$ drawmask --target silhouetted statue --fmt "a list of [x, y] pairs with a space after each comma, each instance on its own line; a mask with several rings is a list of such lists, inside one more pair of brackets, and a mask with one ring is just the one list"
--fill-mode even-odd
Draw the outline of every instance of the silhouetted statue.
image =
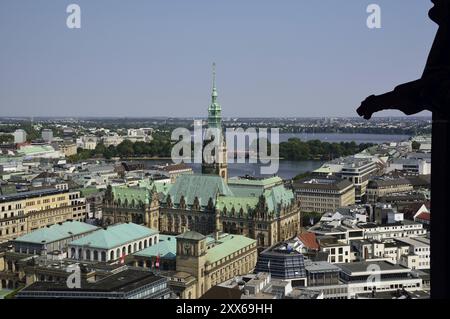
[[440, 26], [439, 27], [422, 76], [420, 79], [397, 86], [393, 91], [378, 96], [372, 95], [366, 98], [357, 110], [358, 114], [366, 119], [370, 119], [373, 113], [383, 110], [392, 109], [397, 109], [408, 115], [412, 115], [425, 110], [428, 110], [438, 114], [442, 119], [448, 119], [450, 107], [450, 21], [450, 5], [448, 0], [431, 0], [436, 5], [429, 11], [429, 17]]
[[408, 115], [414, 114], [424, 110], [429, 110], [433, 113], [432, 136], [432, 144], [431, 209], [432, 213], [431, 232], [431, 298], [448, 298], [450, 289], [449, 273], [450, 265], [449, 261], [450, 251], [450, 150], [450, 127], [449, 123], [450, 103], [450, 0], [431, 0], [435, 4], [429, 13], [429, 17], [440, 26], [439, 27], [421, 79], [397, 86], [393, 91], [377, 96], [369, 96], [357, 110], [358, 114], [369, 120], [374, 113], [382, 110], [397, 109]]

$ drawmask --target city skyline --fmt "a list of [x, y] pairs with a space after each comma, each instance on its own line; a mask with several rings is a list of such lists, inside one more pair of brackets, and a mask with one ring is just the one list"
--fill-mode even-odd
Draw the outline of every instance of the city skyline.
[[[354, 110], [368, 93], [392, 89], [395, 83], [412, 80], [420, 76], [421, 69], [436, 29], [425, 15], [432, 3], [425, 1], [413, 7], [404, 2], [377, 1], [382, 10], [382, 29], [370, 30], [366, 25], [368, 3], [353, 1], [334, 7], [331, 2], [308, 4], [290, 1], [281, 6], [264, 2], [239, 4], [196, 1], [185, 4], [177, 1], [167, 4], [160, 2], [148, 3], [140, 2], [132, 8], [115, 1], [90, 3], [86, 1], [77, 1], [82, 11], [82, 27], [78, 30], [70, 30], [65, 26], [67, 2], [25, 3], [6, 1], [0, 5], [0, 37], [6, 44], [0, 55], [0, 102], [2, 106], [1, 117], [35, 117], [51, 115], [55, 117], [203, 117], [208, 106], [211, 83], [211, 63], [217, 62], [217, 86], [224, 117], [250, 118], [256, 113], [260, 117], [358, 117]], [[402, 116], [400, 112], [382, 112], [379, 117]]]

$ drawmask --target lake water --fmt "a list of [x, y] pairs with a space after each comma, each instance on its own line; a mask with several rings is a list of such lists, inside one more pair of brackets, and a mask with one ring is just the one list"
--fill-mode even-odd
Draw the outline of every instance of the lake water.
[[[408, 140], [410, 136], [406, 135], [393, 135], [371, 134], [351, 134], [329, 133], [319, 133], [315, 134], [311, 133], [280, 133], [280, 142], [286, 141], [290, 138], [295, 137], [299, 138], [304, 141], [318, 139], [325, 142], [349, 142], [354, 141], [358, 144], [363, 143], [370, 143], [379, 144], [385, 142], [398, 142]], [[321, 161], [298, 161], [280, 160], [279, 165], [279, 169], [277, 175], [284, 179], [291, 179], [297, 175], [317, 169], [325, 162]], [[261, 176], [260, 172], [261, 164], [239, 163], [228, 163], [229, 177], [249, 175], [256, 176]], [[145, 162], [147, 166], [155, 165], [159, 165], [172, 162], [169, 160], [146, 160]], [[201, 172], [201, 164], [188, 164], [193, 168], [194, 172], [199, 173]]]
[[[367, 143], [380, 144], [386, 142], [398, 142], [407, 140], [411, 137], [408, 135], [398, 135], [382, 134], [344, 133], [279, 133], [279, 141], [284, 142], [291, 138], [298, 138], [303, 141], [316, 140], [320, 140], [324, 142], [331, 142], [329, 143], [338, 142], [351, 142], [353, 141], [358, 144], [363, 143]], [[268, 130], [268, 137], [270, 141], [270, 130]], [[195, 132], [191, 132], [193, 138]], [[239, 136], [241, 134], [235, 133]]]
[[386, 142], [398, 142], [410, 139], [410, 135], [398, 135], [376, 134], [363, 134], [341, 133], [280, 133], [280, 142], [286, 141], [290, 138], [299, 138], [304, 141], [313, 140], [320, 140], [324, 142], [351, 142], [353, 141], [358, 144], [363, 143], [367, 143], [380, 144]]

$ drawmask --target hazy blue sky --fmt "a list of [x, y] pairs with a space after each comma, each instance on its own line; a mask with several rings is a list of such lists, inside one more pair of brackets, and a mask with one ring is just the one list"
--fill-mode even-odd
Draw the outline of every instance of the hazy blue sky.
[[[0, 0], [0, 116], [156, 116], [205, 116], [210, 99], [211, 77], [211, 62], [217, 62], [217, 85], [224, 116], [354, 116], [361, 100], [371, 93], [378, 94], [391, 89], [397, 84], [418, 78], [421, 74], [437, 28], [426, 16], [432, 2], [425, 0], [307, 0], [207, 0], [150, 0], [146, 1], [58, 0]], [[382, 28], [371, 30], [366, 27], [366, 6], [371, 3], [380, 4], [382, 11]], [[71, 3], [79, 4], [82, 11], [80, 30], [66, 28], [66, 6]], [[385, 112], [381, 115], [401, 114]]]

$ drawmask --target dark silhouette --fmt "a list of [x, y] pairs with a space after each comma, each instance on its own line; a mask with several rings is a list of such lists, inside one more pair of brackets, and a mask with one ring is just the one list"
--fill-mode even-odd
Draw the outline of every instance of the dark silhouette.
[[448, 0], [431, 0], [436, 5], [429, 11], [429, 17], [440, 26], [427, 61], [422, 77], [420, 79], [397, 86], [393, 91], [376, 96], [372, 95], [366, 98], [357, 110], [358, 114], [366, 119], [370, 119], [373, 113], [383, 110], [392, 109], [397, 109], [408, 115], [415, 114], [424, 110], [428, 110], [438, 114], [439, 116], [447, 119], [449, 114], [450, 104], [450, 36], [449, 30], [450, 24], [450, 5]]
[[450, 142], [449, 112], [450, 108], [450, 0], [432, 0], [434, 6], [429, 12], [429, 17], [440, 26], [439, 27], [422, 76], [420, 79], [397, 86], [393, 91], [378, 96], [372, 95], [365, 99], [357, 110], [358, 114], [368, 120], [376, 112], [388, 109], [397, 109], [408, 115], [415, 114], [424, 110], [429, 110], [433, 113], [432, 136], [432, 175], [431, 179], [432, 195], [432, 214], [433, 212], [431, 239], [431, 294], [433, 298], [448, 298], [450, 286], [449, 277], [450, 219], [450, 154], [449, 150]]

